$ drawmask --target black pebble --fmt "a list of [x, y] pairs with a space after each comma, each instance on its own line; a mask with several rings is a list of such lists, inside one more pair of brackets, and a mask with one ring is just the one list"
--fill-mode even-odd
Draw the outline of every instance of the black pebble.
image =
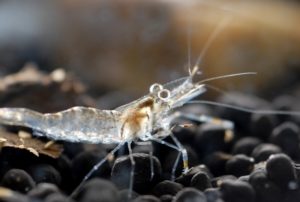
[[191, 168], [190, 169], [187, 173], [182, 175], [177, 178], [176, 179], [175, 181], [185, 186], [190, 186], [191, 180], [195, 174], [197, 174], [199, 172], [203, 172], [207, 174], [210, 178], [212, 178], [212, 174], [211, 173], [207, 167], [206, 165], [202, 164]]
[[0, 201], [3, 202], [30, 202], [35, 200], [30, 200], [26, 195], [22, 194], [19, 193], [3, 187], [1, 188], [0, 189]]
[[293, 162], [292, 161], [287, 155], [283, 154], [274, 154], [267, 160], [266, 169], [268, 178], [271, 180], [280, 187], [285, 190], [287, 189], [291, 189], [296, 182], [296, 173]]
[[227, 174], [231, 174], [237, 177], [250, 174], [254, 167], [254, 159], [245, 155], [241, 154], [234, 156], [226, 162], [226, 172]]
[[[273, 105], [276, 110], [289, 111], [293, 111], [292, 107], [295, 102], [295, 98], [289, 95], [281, 95], [277, 97], [273, 100]], [[291, 116], [289, 115], [277, 115], [278, 118], [280, 122], [284, 122], [290, 120]]]
[[285, 122], [274, 129], [270, 138], [270, 142], [280, 147], [284, 153], [288, 154], [291, 158], [298, 158], [300, 155], [300, 149], [299, 142], [300, 144], [299, 128], [295, 123], [289, 122]]
[[281, 153], [281, 148], [273, 144], [265, 143], [263, 144], [261, 144], [256, 147], [255, 148], [252, 153], [251, 155], [255, 160], [256, 163], [263, 162], [261, 161], [266, 161], [269, 157], [270, 155], [274, 154]]
[[145, 195], [137, 197], [134, 201], [133, 199], [133, 202], [160, 202], [160, 201], [157, 197], [150, 195]]
[[207, 202], [222, 202], [223, 200], [221, 198], [221, 193], [219, 189], [220, 188], [208, 188], [210, 189], [206, 189], [204, 192], [205, 195], [207, 199]]
[[164, 180], [156, 185], [153, 190], [153, 194], [158, 197], [162, 196], [163, 195], [176, 195], [176, 193], [180, 191], [184, 187], [181, 184], [167, 180]]
[[61, 181], [61, 176], [59, 172], [52, 166], [47, 164], [40, 164], [32, 166], [28, 169], [28, 171], [37, 184], [43, 182], [54, 183], [52, 184], [60, 185]]
[[69, 192], [73, 189], [75, 184], [73, 180], [71, 165], [71, 160], [65, 155], [61, 155], [57, 160], [55, 165], [56, 165], [55, 167], [58, 171], [60, 174], [62, 178], [60, 185], [60, 187], [63, 191], [68, 192]]
[[250, 156], [256, 146], [257, 146], [263, 142], [259, 139], [255, 137], [248, 136], [240, 139], [234, 144], [232, 151], [233, 154], [246, 154], [244, 155]]
[[110, 191], [96, 190], [94, 189], [89, 191], [79, 200], [77, 201], [82, 202], [118, 202], [120, 201], [118, 197], [117, 193], [113, 193]]
[[[72, 160], [72, 175], [76, 184], [79, 184], [87, 173], [98, 163], [108, 154], [102, 150], [93, 150], [91, 151], [86, 151], [82, 152], [78, 155]], [[109, 177], [110, 171], [110, 167], [108, 162], [106, 161], [98, 170], [93, 173], [92, 177], [105, 177], [103, 178]]]
[[299, 202], [300, 200], [300, 190], [299, 188], [295, 190], [290, 190], [286, 192], [285, 191], [285, 195], [283, 201], [286, 202]]
[[[139, 196], [139, 194], [133, 191], [131, 191], [131, 193], [128, 192], [130, 191], [128, 189], [124, 189], [118, 192], [119, 198], [121, 200], [123, 201], [121, 202], [130, 202]], [[129, 193], [130, 194], [131, 194], [131, 197], [129, 197]]]
[[191, 145], [191, 143], [193, 143], [195, 136], [197, 128], [197, 126], [192, 122], [188, 120], [186, 121], [182, 121], [177, 124], [191, 124], [191, 126], [187, 127], [180, 127], [178, 126], [173, 129], [173, 133], [177, 138], [180, 142], [182, 144], [186, 144]]
[[[230, 92], [223, 96], [218, 99], [218, 102], [223, 103], [229, 104], [235, 106], [253, 109], [267, 109], [267, 108], [269, 104], [264, 100], [257, 97], [253, 95], [246, 94], [234, 92]], [[235, 128], [243, 133], [245, 132], [249, 132], [251, 120], [251, 113], [249, 113], [239, 110], [232, 109], [230, 108], [220, 107], [217, 109], [220, 117], [233, 121], [235, 124]]]
[[257, 170], [253, 172], [252, 172], [249, 178], [249, 182], [252, 186], [254, 189], [256, 193], [256, 201], [259, 202], [281, 202], [282, 200], [282, 193], [279, 187], [270, 180], [268, 179], [267, 174], [265, 170]]
[[204, 193], [194, 188], [184, 188], [184, 189], [177, 193], [173, 200], [173, 202], [207, 202], [206, 195], [205, 197]]
[[230, 180], [225, 180], [221, 185], [220, 190], [222, 194], [222, 198], [223, 198], [225, 202], [254, 202], [255, 200], [255, 192], [251, 185], [249, 183], [241, 181], [235, 180], [236, 181]]
[[54, 194], [50, 194], [49, 197], [48, 195], [44, 201], [47, 202], [74, 202], [74, 200], [73, 200], [70, 198], [69, 198], [66, 196], [60, 193], [52, 193]]
[[80, 153], [84, 151], [84, 144], [80, 143], [74, 143], [68, 142], [64, 142], [63, 146], [64, 148], [64, 149], [63, 153], [67, 155], [70, 159], [72, 159]]
[[201, 171], [196, 174], [195, 174], [191, 180], [190, 186], [191, 186], [201, 191], [203, 191], [207, 189], [207, 188], [211, 188], [212, 186], [210, 177], [204, 172], [201, 172]]
[[251, 122], [250, 126], [251, 132], [254, 136], [258, 137], [263, 140], [267, 140], [271, 134], [272, 131], [278, 121], [275, 115], [265, 114], [259, 114], [253, 113], [251, 117]]
[[247, 175], [243, 175], [245, 176], [241, 176], [237, 179], [240, 181], [249, 182], [249, 177], [251, 176]]
[[56, 185], [49, 183], [40, 183], [28, 193], [28, 196], [35, 198], [44, 199], [49, 195], [54, 193], [58, 193], [59, 191], [58, 187]]
[[[158, 181], [160, 177], [161, 173], [161, 166], [159, 160], [154, 156], [152, 156], [153, 162], [153, 167], [154, 175], [152, 180], [151, 175], [150, 156], [148, 154], [140, 153], [134, 153], [133, 156], [135, 162], [135, 166], [134, 181], [133, 189], [139, 193], [148, 193]], [[131, 162], [129, 156], [125, 156], [117, 159], [114, 164], [112, 169], [111, 180], [121, 189], [128, 188], [130, 180], [130, 173], [132, 169]]]
[[148, 153], [153, 152], [153, 148], [152, 144], [148, 145], [135, 145], [133, 148], [133, 153], [141, 153], [150, 154]]
[[80, 192], [79, 192], [78, 196], [75, 196], [78, 201], [83, 202], [95, 202], [93, 201], [102, 202], [115, 202], [119, 201], [119, 196], [118, 191], [115, 185], [112, 183], [110, 181], [98, 178], [93, 178], [95, 179], [90, 180], [85, 184]]
[[226, 162], [233, 156], [227, 153], [221, 152], [215, 152], [209, 155], [204, 159], [204, 163], [208, 166], [209, 170], [211, 171], [214, 176], [218, 176], [226, 174], [225, 173], [225, 170]]
[[46, 159], [49, 160], [49, 158], [43, 158], [46, 156], [42, 155], [41, 155], [38, 157], [32, 153], [27, 150], [22, 149], [18, 149], [11, 147], [4, 147], [1, 149], [0, 162], [0, 171], [4, 171], [6, 173], [9, 169], [14, 168], [26, 169], [25, 168], [26, 166], [31, 165], [37, 162], [37, 161], [46, 160]]
[[2, 179], [1, 184], [1, 186], [3, 186], [22, 193], [26, 193], [32, 189], [35, 185], [35, 183], [31, 176], [28, 173], [23, 170], [19, 169], [11, 169], [6, 173]]
[[111, 182], [107, 180], [99, 178], [95, 178], [95, 179], [88, 180], [84, 186], [83, 187], [82, 192], [91, 190], [95, 189], [96, 190], [108, 190], [117, 191], [117, 189], [115, 185]]
[[221, 126], [212, 124], [203, 124], [199, 129], [195, 138], [194, 144], [194, 148], [196, 149], [199, 154], [199, 158], [202, 159], [206, 157], [207, 155], [217, 151], [229, 151], [230, 146], [232, 142], [232, 138], [230, 137], [226, 137], [225, 128]]
[[171, 195], [163, 195], [160, 197], [160, 201], [163, 202], [172, 202], [172, 201], [174, 197]]
[[223, 182], [228, 180], [232, 180], [233, 181], [237, 180], [237, 177], [236, 177], [232, 175], [221, 175], [223, 176], [216, 177], [211, 180], [212, 186], [215, 188], [220, 187]]

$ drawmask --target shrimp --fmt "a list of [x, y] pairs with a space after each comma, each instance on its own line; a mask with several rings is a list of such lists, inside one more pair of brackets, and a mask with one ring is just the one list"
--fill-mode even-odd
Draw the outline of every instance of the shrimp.
[[[216, 29], [208, 41], [195, 66], [191, 70], [189, 67], [189, 75], [162, 85], [162, 84], [155, 83], [150, 86], [148, 94], [134, 101], [113, 110], [101, 110], [94, 108], [77, 106], [60, 112], [43, 114], [26, 108], [0, 108], [0, 124], [27, 127], [33, 130], [34, 135], [46, 137], [52, 140], [58, 140], [72, 142], [92, 143], [95, 144], [99, 143], [108, 144], [115, 143], [117, 145], [108, 155], [95, 165], [89, 173], [88, 173], [71, 195], [72, 197], [78, 194], [83, 185], [91, 176], [106, 160], [127, 143], [132, 168], [130, 173], [129, 196], [133, 188], [133, 183], [135, 163], [132, 153], [131, 146], [131, 142], [144, 141], [142, 142], [154, 141], [176, 150], [179, 152], [172, 169], [171, 179], [175, 180], [175, 172], [181, 155], [183, 163], [183, 173], [188, 173], [188, 158], [186, 150], [172, 133], [173, 128], [172, 123], [174, 119], [180, 116], [203, 122], [208, 122], [223, 125], [229, 135], [233, 133], [233, 123], [229, 121], [214, 118], [204, 115], [198, 117], [188, 114], [183, 114], [175, 110], [207, 91], [207, 87], [206, 82], [216, 79], [255, 74], [254, 72], [249, 72], [225, 75], [200, 81], [196, 81], [196, 75], [200, 74], [199, 67], [200, 59], [204, 54], [209, 45], [221, 29], [229, 20], [225, 20]], [[164, 138], [170, 136], [175, 144], [163, 140]], [[153, 177], [153, 165], [152, 158], [150, 158], [151, 172], [151, 177]]]
[[145, 141], [149, 140], [153, 137], [163, 137], [168, 136], [170, 128], [170, 124], [173, 118], [170, 114], [171, 110], [183, 105], [183, 104], [206, 91], [205, 84], [192, 84], [193, 74], [186, 78], [177, 80], [176, 82], [171, 82], [165, 85], [153, 84], [150, 88], [149, 94], [137, 100], [123, 106], [118, 107], [114, 110], [100, 110], [95, 108], [85, 107], [73, 107], [62, 112], [44, 114], [25, 108], [0, 108], [0, 123], [6, 125], [21, 126], [28, 127], [34, 130], [36, 135], [44, 136], [50, 139], [72, 142], [96, 143], [102, 143], [106, 144], [115, 143], [127, 142], [139, 139]]
[[[148, 94], [134, 101], [113, 110], [102, 110], [94, 108], [77, 106], [60, 112], [43, 114], [26, 108], [0, 108], [0, 124], [7, 125], [28, 127], [32, 129], [35, 135], [39, 136], [46, 137], [52, 140], [58, 140], [72, 142], [77, 142], [99, 144], [97, 143], [109, 144], [113, 143], [117, 145], [109, 154], [95, 165], [85, 176], [78, 186], [69, 197], [77, 196], [83, 185], [100, 166], [111, 156], [127, 143], [132, 168], [130, 173], [129, 192], [129, 198], [133, 189], [133, 183], [135, 166], [135, 162], [132, 154], [131, 143], [139, 141], [147, 142], [154, 141], [174, 149], [178, 151], [179, 153], [172, 169], [172, 179], [175, 179], [175, 172], [180, 156], [182, 157], [183, 165], [183, 173], [187, 173], [189, 169], [187, 151], [172, 133], [173, 128], [172, 123], [174, 119], [181, 116], [193, 120], [221, 125], [225, 128], [225, 132], [229, 135], [233, 134], [234, 125], [231, 121], [210, 117], [205, 115], [197, 116], [190, 114], [184, 114], [175, 110], [186, 104], [197, 103], [201, 103], [201, 101], [191, 101], [196, 97], [206, 92], [208, 87], [205, 83], [214, 80], [224, 78], [257, 74], [254, 72], [248, 72], [224, 75], [202, 80], [196, 81], [196, 75], [200, 73], [199, 68], [200, 58], [202, 58], [209, 45], [223, 26], [225, 25], [225, 21], [214, 32], [199, 57], [195, 66], [189, 70], [189, 75], [162, 85], [162, 84], [155, 83], [150, 86]], [[253, 110], [249, 110], [227, 105], [222, 105], [226, 107], [242, 110], [249, 112], [256, 112]], [[175, 144], [163, 140], [170, 135]], [[207, 102], [203, 101], [202, 104], [219, 104], [212, 102]], [[151, 176], [153, 176], [153, 163], [151, 163]]]
[[[191, 75], [168, 83], [163, 85], [156, 83], [151, 85], [149, 94], [128, 104], [119, 107], [113, 110], [101, 110], [94, 108], [77, 106], [60, 112], [43, 114], [26, 108], [0, 108], [0, 123], [5, 125], [20, 126], [31, 128], [36, 136], [44, 136], [50, 139], [72, 142], [93, 143], [93, 144], [102, 143], [106, 144], [128, 142], [139, 139], [143, 141], [147, 141], [155, 138], [159, 138], [168, 136], [171, 128], [170, 124], [177, 115], [173, 110], [180, 107], [194, 98], [206, 91], [206, 86], [201, 82], [193, 83], [193, 78], [199, 67], [195, 67]], [[222, 78], [227, 77], [255, 74], [251, 72], [235, 74], [222, 76]]]
[[[163, 85], [156, 83], [150, 86], [149, 94], [142, 97], [130, 103], [119, 107], [113, 110], [100, 110], [95, 108], [85, 107], [73, 107], [62, 112], [44, 114], [25, 108], [0, 108], [0, 124], [27, 127], [32, 129], [35, 135], [46, 137], [52, 140], [59, 140], [71, 142], [98, 143], [108, 144], [115, 143], [119, 144], [110, 153], [110, 154], [97, 164], [93, 168], [84, 178], [78, 188], [72, 195], [76, 195], [84, 182], [102, 165], [109, 155], [112, 155], [127, 142], [132, 164], [131, 180], [129, 188], [131, 191], [133, 187], [134, 163], [130, 144], [134, 141], [154, 141], [175, 149], [182, 154], [184, 174], [188, 171], [188, 159], [186, 150], [184, 148], [172, 133], [172, 121], [180, 115], [175, 109], [180, 107], [206, 91], [205, 80], [194, 82], [194, 77], [199, 71], [198, 66], [195, 66], [188, 76], [175, 80]], [[199, 121], [212, 122], [222, 124], [230, 131], [233, 129], [233, 124], [228, 121], [224, 121], [206, 116], [201, 116]], [[252, 72], [245, 72], [247, 73], [232, 74], [219, 77], [215, 77], [215, 79], [237, 76], [255, 74]], [[163, 140], [166, 136], [171, 136], [175, 143], [175, 145]], [[174, 179], [177, 162], [172, 169], [172, 178]], [[191, 116], [187, 118], [194, 119]]]

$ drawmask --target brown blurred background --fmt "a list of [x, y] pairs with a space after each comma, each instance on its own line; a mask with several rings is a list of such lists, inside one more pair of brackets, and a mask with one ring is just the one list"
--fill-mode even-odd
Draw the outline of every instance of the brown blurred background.
[[0, 76], [19, 71], [27, 62], [34, 62], [41, 70], [49, 72], [59, 67], [65, 69], [86, 85], [90, 93], [97, 96], [106, 92], [123, 91], [134, 97], [147, 93], [150, 84], [156, 82], [162, 83], [186, 75], [188, 62], [188, 37], [191, 44], [191, 64], [195, 63], [200, 52], [215, 28], [225, 18], [231, 19], [208, 49], [201, 63], [204, 78], [232, 73], [254, 71], [258, 72], [257, 76], [242, 77], [217, 81], [212, 83], [226, 90], [240, 90], [250, 92], [256, 92], [270, 96], [295, 86], [300, 76], [300, 4], [295, 1], [226, 1], [126, 0], [113, 1], [99, 0], [50, 0], [46, 1], [30, 0], [17, 1], [13, 0], [1, 0], [0, 5]]

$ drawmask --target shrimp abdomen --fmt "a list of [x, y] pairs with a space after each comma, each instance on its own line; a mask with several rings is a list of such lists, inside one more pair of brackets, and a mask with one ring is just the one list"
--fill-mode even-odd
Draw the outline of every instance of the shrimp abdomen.
[[0, 108], [0, 124], [8, 125], [29, 127], [39, 136], [43, 136], [55, 140], [60, 140], [72, 142], [105, 143], [105, 142], [112, 143], [121, 141], [120, 136], [120, 126], [117, 124], [120, 113], [116, 111], [104, 110], [99, 110], [94, 108], [82, 107], [74, 107], [64, 111], [53, 113], [44, 114], [31, 110], [23, 108]]
[[118, 142], [120, 137], [120, 133], [118, 124], [117, 124], [120, 113], [116, 111], [112, 110], [99, 110], [94, 108], [84, 107], [74, 107], [64, 111], [56, 113], [44, 114], [44, 120], [46, 127], [45, 132], [50, 135], [52, 139], [57, 139], [75, 142], [102, 143], [105, 142]]

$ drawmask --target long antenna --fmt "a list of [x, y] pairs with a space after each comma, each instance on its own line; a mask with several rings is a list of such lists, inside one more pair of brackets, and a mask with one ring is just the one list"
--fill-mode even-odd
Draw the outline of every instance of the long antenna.
[[188, 67], [189, 74], [190, 76], [192, 72], [191, 67], [191, 26], [189, 23], [187, 30], [187, 51]]
[[205, 43], [203, 48], [196, 61], [195, 66], [199, 66], [201, 62], [202, 59], [206, 53], [208, 49], [211, 45], [212, 43], [224, 27], [230, 22], [231, 18], [232, 17], [226, 17], [226, 18], [221, 20], [220, 22], [214, 30], [212, 34], [209, 37], [206, 43]]
[[241, 72], [243, 73], [238, 73], [230, 74], [219, 76], [213, 77], [199, 81], [198, 84], [204, 83], [206, 82], [220, 79], [234, 77], [248, 75], [255, 75], [258, 73], [254, 72]]
[[259, 114], [263, 114], [280, 115], [289, 115], [300, 116], [300, 111], [291, 111], [273, 110], [259, 110], [242, 107], [239, 106], [222, 103], [212, 101], [204, 100], [193, 100], [195, 101], [190, 101], [185, 104], [205, 104], [210, 105], [223, 107], [236, 110], [245, 112], [250, 113]]

